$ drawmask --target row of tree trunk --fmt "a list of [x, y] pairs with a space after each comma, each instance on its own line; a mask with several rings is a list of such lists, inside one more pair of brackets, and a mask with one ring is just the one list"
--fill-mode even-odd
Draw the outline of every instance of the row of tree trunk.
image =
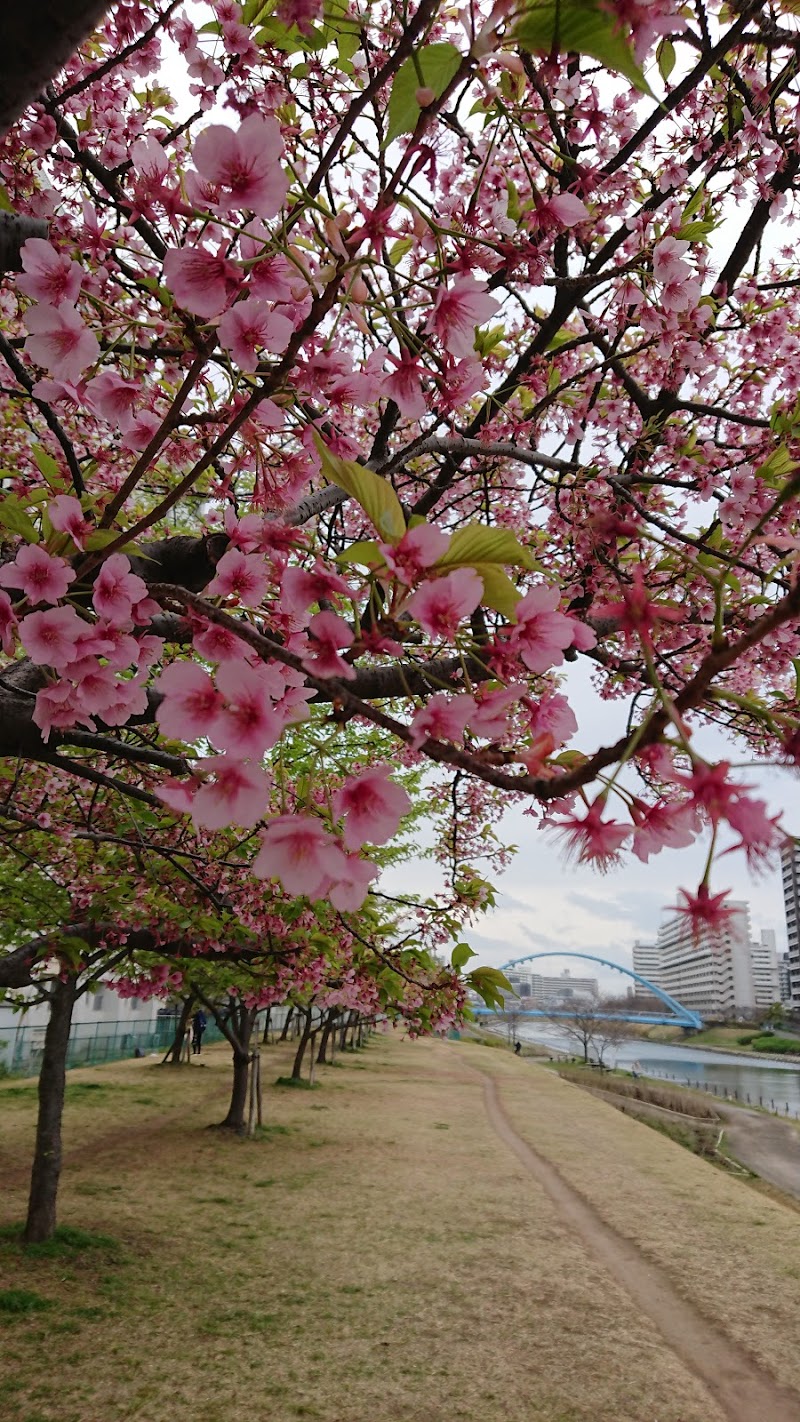
[[[27, 1216], [23, 1236], [27, 1243], [43, 1242], [53, 1237], [56, 1226], [58, 1188], [62, 1162], [62, 1129], [68, 1048], [74, 1005], [81, 991], [77, 974], [65, 972], [53, 982], [49, 992], [50, 1013], [44, 1041], [38, 1087], [38, 1114]], [[222, 1004], [209, 998], [195, 985], [183, 999], [173, 1041], [163, 1062], [180, 1066], [193, 1009], [200, 1003], [209, 1013], [232, 1048], [233, 1072], [229, 1108], [220, 1128], [251, 1137], [263, 1122], [260, 1047], [270, 1043], [270, 1010], [260, 1041], [253, 1042], [259, 1011], [231, 994]], [[301, 1082], [304, 1060], [310, 1060], [308, 1083], [313, 1085], [316, 1065], [334, 1061], [337, 1051], [354, 1050], [363, 1045], [372, 1025], [353, 1011], [290, 1006], [280, 1034], [280, 1041], [297, 1041], [290, 1079]]]

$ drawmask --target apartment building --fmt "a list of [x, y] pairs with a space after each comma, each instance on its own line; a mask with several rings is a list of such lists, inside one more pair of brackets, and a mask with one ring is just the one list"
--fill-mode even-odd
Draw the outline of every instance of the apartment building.
[[549, 976], [517, 970], [509, 970], [506, 975], [516, 992], [529, 1008], [542, 1009], [557, 1005], [568, 1005], [575, 1002], [596, 1001], [599, 995], [598, 982], [595, 978], [574, 976], [567, 968], [558, 976]]
[[745, 901], [732, 901], [733, 916], [719, 936], [703, 931], [696, 940], [685, 915], [675, 914], [661, 923], [656, 944], [635, 943], [633, 950], [634, 971], [704, 1017], [730, 1019], [768, 1008], [781, 999], [781, 983], [775, 933], [764, 929], [756, 941], [751, 934], [749, 906]]
[[633, 971], [643, 977], [656, 986], [660, 986], [659, 977], [661, 966], [661, 951], [658, 944], [643, 944], [637, 940], [633, 948]]
[[781, 985], [775, 932], [771, 930], [761, 930], [760, 941], [751, 943], [751, 956], [755, 1001], [755, 1007], [767, 1009], [781, 1000]]
[[788, 945], [788, 954], [789, 996], [786, 1000], [794, 1010], [800, 1011], [800, 844], [792, 840], [788, 840], [781, 850], [782, 881]]

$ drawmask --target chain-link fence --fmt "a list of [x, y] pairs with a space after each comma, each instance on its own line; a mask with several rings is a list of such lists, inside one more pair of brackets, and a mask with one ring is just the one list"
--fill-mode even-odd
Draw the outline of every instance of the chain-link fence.
[[[73, 1067], [107, 1062], [155, 1051], [167, 1051], [174, 1038], [176, 1017], [170, 1013], [155, 1018], [129, 1019], [74, 1024], [70, 1034], [66, 1067]], [[36, 1075], [39, 1070], [45, 1035], [45, 1027], [20, 1024], [3, 1029], [0, 1044], [0, 1069], [15, 1075]], [[222, 1035], [214, 1022], [209, 1020], [204, 1035], [204, 1043], [222, 1040]]]

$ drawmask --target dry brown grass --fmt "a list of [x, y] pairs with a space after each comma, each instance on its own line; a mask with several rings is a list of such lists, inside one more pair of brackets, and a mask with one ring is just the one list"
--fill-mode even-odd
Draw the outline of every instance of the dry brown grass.
[[[800, 1326], [796, 1309], [800, 1276], [800, 1236], [793, 1208], [725, 1174], [607, 1104], [533, 1065], [523, 1066], [499, 1055], [492, 1057], [490, 1069], [502, 1084], [503, 1097], [516, 1131], [558, 1166], [563, 1176], [584, 1195], [609, 1222], [667, 1270], [674, 1284], [785, 1384], [800, 1388]], [[486, 1070], [486, 1053], [464, 1047], [465, 1058]]]
[[[226, 1048], [204, 1054], [204, 1065], [175, 1073], [140, 1061], [73, 1073], [62, 1219], [119, 1240], [120, 1256], [102, 1246], [42, 1259], [21, 1256], [8, 1242], [0, 1247], [0, 1271], [52, 1303], [49, 1312], [7, 1317], [0, 1326], [0, 1412], [5, 1422], [175, 1422], [229, 1422], [240, 1415], [256, 1422], [455, 1422], [721, 1422], [721, 1415], [619, 1289], [561, 1224], [553, 1206], [487, 1127], [478, 1079], [464, 1069], [468, 1057], [501, 1073], [526, 1130], [534, 1070], [561, 1111], [564, 1098], [606, 1118], [602, 1107], [536, 1069], [482, 1048], [402, 1041], [393, 1037], [323, 1073], [319, 1092], [268, 1092], [271, 1132], [255, 1143], [232, 1140], [202, 1128], [223, 1114], [228, 1076]], [[4, 1221], [21, 1218], [34, 1103], [30, 1094], [13, 1087], [0, 1091], [4, 1155], [0, 1171]], [[288, 1052], [273, 1048], [265, 1058], [268, 1081], [287, 1068]], [[105, 1091], [74, 1092], [79, 1083], [102, 1082]], [[638, 1127], [657, 1151], [659, 1138]]]
[[719, 1115], [714, 1105], [698, 1093], [658, 1085], [608, 1073], [577, 1067], [558, 1068], [558, 1076], [577, 1085], [654, 1105], [666, 1110], [706, 1120], [719, 1120]]

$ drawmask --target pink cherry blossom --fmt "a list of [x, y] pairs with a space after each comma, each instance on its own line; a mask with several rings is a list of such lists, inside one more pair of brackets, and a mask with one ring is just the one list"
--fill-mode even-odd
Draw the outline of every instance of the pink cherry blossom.
[[424, 367], [405, 351], [400, 359], [387, 352], [388, 357], [395, 365], [395, 370], [383, 379], [383, 389], [386, 395], [394, 401], [403, 415], [411, 418], [418, 419], [425, 415], [428, 405], [423, 385], [426, 372]]
[[110, 677], [106, 690], [106, 698], [102, 711], [98, 713], [105, 725], [112, 726], [124, 725], [134, 716], [140, 716], [146, 711], [148, 700], [146, 678], [142, 674], [131, 677]]
[[11, 601], [7, 593], [0, 591], [0, 645], [7, 656], [12, 656], [15, 649], [15, 635], [14, 630], [17, 626], [17, 619], [14, 613]]
[[463, 619], [471, 614], [479, 605], [484, 594], [482, 578], [471, 568], [459, 568], [434, 581], [423, 582], [407, 601], [406, 608], [431, 638], [450, 638], [455, 636]]
[[218, 717], [224, 703], [210, 676], [197, 665], [188, 661], [171, 663], [160, 673], [154, 688], [164, 697], [156, 711], [156, 718], [164, 735], [191, 743], [201, 737], [213, 739]]
[[134, 609], [147, 598], [147, 587], [142, 579], [130, 571], [130, 562], [125, 555], [118, 553], [109, 556], [102, 564], [94, 584], [92, 599], [95, 610], [99, 616], [112, 620], [119, 625], [132, 623]]
[[243, 653], [243, 643], [234, 632], [215, 623], [208, 623], [203, 629], [194, 633], [193, 644], [198, 653], [208, 661], [220, 663], [229, 660], [240, 659]]
[[241, 284], [241, 275], [237, 267], [220, 252], [214, 253], [199, 245], [167, 250], [163, 261], [166, 284], [178, 303], [194, 314], [209, 318], [219, 315], [232, 299]]
[[449, 545], [449, 536], [441, 530], [430, 524], [423, 523], [407, 530], [395, 546], [380, 544], [380, 550], [388, 567], [397, 579], [407, 586], [412, 586], [425, 568], [430, 566], [443, 557]]
[[80, 704], [79, 696], [77, 690], [70, 682], [60, 681], [42, 688], [37, 692], [32, 717], [42, 734], [42, 739], [47, 742], [53, 729], [59, 730], [68, 729], [81, 724], [94, 731], [96, 725]]
[[56, 531], [68, 534], [77, 548], [83, 550], [86, 538], [91, 531], [92, 526], [85, 520], [79, 500], [69, 495], [57, 495], [47, 506], [47, 512], [53, 527]]
[[604, 872], [617, 863], [621, 846], [630, 835], [630, 828], [618, 822], [603, 819], [604, 799], [598, 799], [589, 808], [585, 816], [570, 814], [561, 820], [553, 822], [559, 836], [566, 841], [568, 853], [581, 863], [591, 863]]
[[76, 650], [84, 629], [85, 625], [72, 607], [66, 606], [29, 614], [19, 623], [19, 634], [23, 647], [34, 663], [53, 667], [56, 671], [63, 671], [75, 658]]
[[207, 594], [228, 597], [235, 597], [245, 606], [258, 607], [265, 598], [270, 580], [269, 568], [263, 557], [256, 554], [244, 554], [237, 549], [231, 549], [218, 561], [215, 577], [206, 589]]
[[281, 582], [281, 607], [291, 614], [304, 614], [309, 607], [323, 599], [331, 599], [338, 594], [349, 595], [351, 590], [348, 584], [342, 576], [326, 568], [321, 561], [317, 560], [312, 571], [296, 566], [288, 566], [284, 571]]
[[310, 620], [309, 625], [310, 645], [314, 655], [303, 659], [303, 664], [312, 674], [322, 677], [334, 677], [344, 679], [354, 679], [355, 675], [354, 669], [338, 655], [339, 650], [350, 646], [354, 640], [352, 631], [344, 621], [334, 613], [326, 611], [315, 614]]
[[475, 339], [475, 327], [487, 320], [499, 309], [499, 302], [489, 294], [485, 283], [480, 283], [470, 276], [458, 276], [450, 287], [440, 286], [436, 295], [430, 326], [441, 341], [446, 350], [456, 356], [469, 356], [473, 350]]
[[700, 832], [701, 824], [695, 807], [689, 802], [664, 803], [648, 806], [639, 801], [633, 804], [634, 827], [632, 851], [642, 862], [647, 863], [651, 855], [659, 852], [663, 848], [684, 848], [691, 844]]
[[785, 837], [780, 828], [780, 816], [768, 817], [766, 802], [741, 794], [727, 809], [726, 817], [729, 824], [740, 836], [739, 842], [728, 851], [743, 849], [752, 870], [765, 865]]
[[62, 558], [51, 555], [40, 545], [23, 545], [18, 551], [14, 562], [0, 567], [0, 585], [18, 587], [32, 604], [55, 603], [65, 597], [70, 584], [75, 578], [75, 572]]
[[86, 395], [90, 408], [94, 410], [110, 423], [123, 430], [127, 429], [132, 422], [135, 405], [140, 396], [140, 391], [134, 383], [127, 381], [113, 371], [102, 371], [86, 384]]
[[198, 773], [213, 774], [213, 780], [207, 778], [194, 795], [191, 810], [192, 820], [196, 827], [214, 830], [233, 824], [248, 828], [254, 827], [265, 813], [268, 805], [271, 783], [269, 775], [257, 764], [228, 755], [206, 757], [195, 766]]
[[257, 368], [260, 358], [260, 352], [279, 353], [285, 349], [293, 331], [292, 322], [284, 315], [273, 310], [265, 302], [252, 298], [238, 302], [227, 310], [220, 321], [218, 329], [221, 344], [230, 351], [235, 361], [242, 371], [249, 372]]
[[96, 336], [84, 325], [74, 306], [39, 305], [29, 309], [24, 316], [25, 325], [30, 333], [25, 344], [25, 351], [35, 362], [62, 380], [76, 382], [84, 369], [96, 362], [101, 350]]
[[508, 729], [508, 712], [510, 707], [519, 701], [523, 693], [523, 688], [518, 685], [486, 693], [476, 703], [475, 710], [470, 717], [468, 724], [472, 735], [478, 739], [500, 740]]
[[275, 216], [284, 202], [289, 186], [288, 179], [280, 166], [283, 147], [280, 127], [276, 120], [254, 114], [244, 120], [237, 133], [223, 125], [211, 125], [200, 134], [194, 144], [193, 157], [197, 170], [206, 181], [219, 189], [218, 204], [223, 211], [247, 209], [266, 219]]
[[683, 258], [689, 247], [689, 241], [666, 236], [653, 248], [653, 275], [657, 281], [667, 283], [688, 278], [691, 274], [691, 268]]
[[517, 623], [509, 639], [526, 667], [536, 675], [562, 663], [564, 650], [573, 644], [575, 624], [573, 619], [557, 611], [560, 598], [557, 589], [541, 584], [529, 591], [516, 607]]
[[682, 889], [677, 890], [684, 902], [673, 906], [673, 911], [689, 919], [694, 939], [698, 940], [706, 934], [715, 937], [720, 936], [736, 913], [736, 909], [724, 903], [732, 891], [726, 890], [712, 896], [706, 883], [699, 886], [696, 896]]
[[273, 707], [273, 700], [283, 692], [283, 681], [277, 669], [261, 665], [253, 666], [241, 660], [224, 662], [217, 673], [216, 684], [226, 703], [216, 722], [213, 737], [216, 745], [243, 758], [260, 758], [268, 747], [274, 744], [280, 736], [282, 724]]
[[154, 436], [162, 428], [163, 420], [154, 410], [145, 409], [138, 412], [128, 425], [124, 432], [120, 443], [122, 447], [137, 452], [144, 450], [150, 443]]
[[406, 791], [391, 780], [389, 765], [378, 765], [350, 778], [334, 796], [333, 807], [336, 816], [345, 816], [344, 843], [349, 850], [357, 850], [366, 842], [382, 845], [394, 835], [402, 817], [411, 807], [411, 801]]
[[74, 307], [81, 289], [82, 273], [81, 267], [66, 256], [58, 253], [48, 240], [30, 237], [21, 247], [21, 257], [25, 275], [17, 277], [17, 284], [23, 292], [37, 301], [56, 307], [66, 304]]
[[253, 872], [260, 878], [277, 877], [288, 895], [304, 895], [312, 900], [320, 896], [325, 886], [341, 872], [342, 853], [336, 843], [328, 834], [320, 821], [307, 815], [281, 815], [270, 821], [262, 836], [261, 848], [253, 863]]
[[588, 219], [590, 215], [586, 206], [580, 198], [570, 192], [563, 192], [555, 195], [548, 200], [544, 209], [548, 215], [555, 217], [562, 226], [570, 228]]
[[376, 877], [378, 872], [376, 864], [355, 854], [344, 854], [337, 849], [338, 859], [338, 866], [335, 873], [331, 873], [329, 880], [322, 890], [322, 894], [339, 912], [355, 912], [361, 907], [368, 892], [369, 883]]
[[556, 693], [544, 696], [529, 716], [530, 728], [534, 736], [549, 734], [553, 737], [554, 745], [564, 745], [578, 731], [578, 722], [567, 699], [564, 695]]
[[477, 711], [475, 699], [471, 695], [465, 694], [450, 696], [444, 693], [436, 693], [429, 700], [425, 706], [414, 715], [411, 722], [411, 746], [417, 750], [427, 738], [448, 741], [456, 741], [462, 738], [467, 724]]

